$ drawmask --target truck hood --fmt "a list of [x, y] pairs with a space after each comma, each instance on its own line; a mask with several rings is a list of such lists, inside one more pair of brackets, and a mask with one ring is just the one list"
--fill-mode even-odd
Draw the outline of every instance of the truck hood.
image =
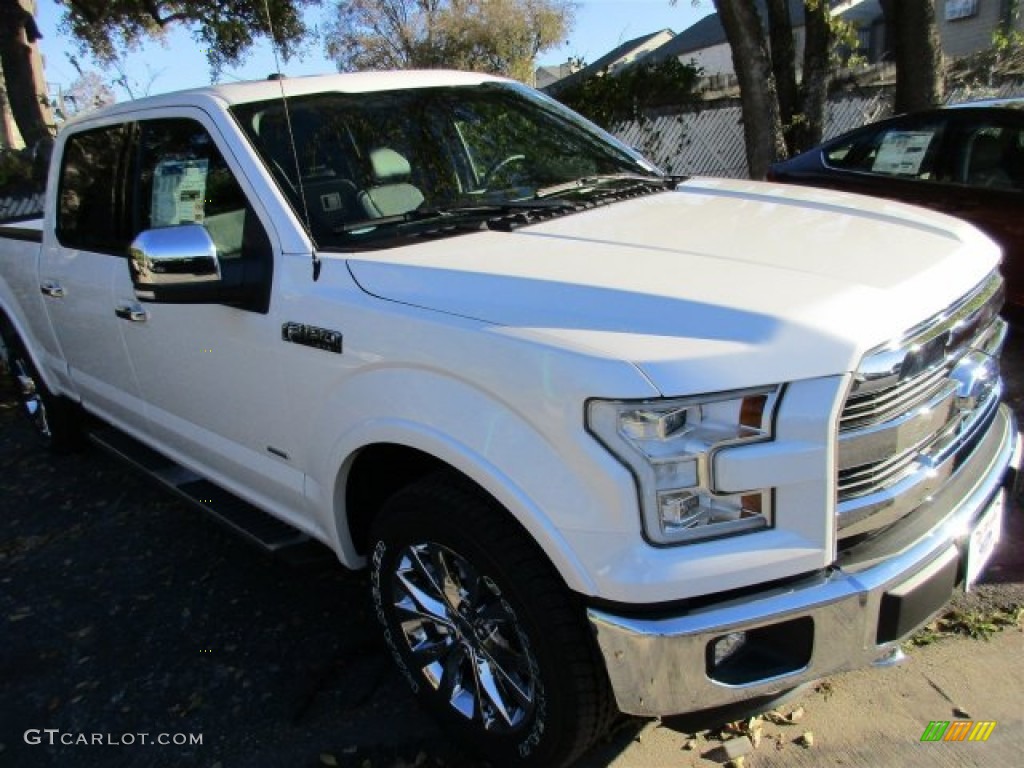
[[950, 217], [893, 202], [823, 190], [699, 178], [680, 185], [676, 191], [621, 202], [508, 232], [487, 231], [414, 244], [349, 259], [349, 269], [362, 290], [380, 298], [488, 322], [501, 334], [528, 338], [570, 350], [634, 363], [663, 395], [676, 395], [839, 374], [854, 369], [865, 351], [893, 338], [935, 314], [978, 284], [998, 264], [998, 248], [973, 227]]

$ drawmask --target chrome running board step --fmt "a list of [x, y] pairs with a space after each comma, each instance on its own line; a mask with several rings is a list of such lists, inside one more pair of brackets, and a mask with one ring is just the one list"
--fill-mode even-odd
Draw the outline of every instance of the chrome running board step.
[[89, 433], [90, 440], [209, 514], [216, 520], [266, 551], [276, 553], [311, 542], [310, 537], [205, 479], [124, 433], [110, 426]]

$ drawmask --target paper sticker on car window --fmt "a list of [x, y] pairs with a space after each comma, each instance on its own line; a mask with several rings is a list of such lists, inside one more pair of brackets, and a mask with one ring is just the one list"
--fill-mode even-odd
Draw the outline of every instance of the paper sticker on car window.
[[207, 159], [167, 159], [159, 161], [154, 170], [150, 224], [153, 228], [193, 223], [203, 223], [205, 216], [206, 189], [209, 163]]
[[885, 135], [878, 149], [872, 168], [874, 172], [886, 174], [920, 176], [923, 161], [928, 148], [935, 136], [935, 132], [923, 131], [894, 131]]

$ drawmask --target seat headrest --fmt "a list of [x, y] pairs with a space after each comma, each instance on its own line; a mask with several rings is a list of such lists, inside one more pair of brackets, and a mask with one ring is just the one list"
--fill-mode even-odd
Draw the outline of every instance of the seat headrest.
[[408, 178], [411, 174], [411, 167], [407, 159], [397, 152], [389, 148], [379, 148], [371, 151], [370, 160], [375, 181], [382, 183], [391, 183]]
[[972, 168], [992, 168], [999, 166], [1002, 156], [1002, 146], [998, 138], [990, 135], [980, 135], [975, 138], [972, 146], [971, 163]]

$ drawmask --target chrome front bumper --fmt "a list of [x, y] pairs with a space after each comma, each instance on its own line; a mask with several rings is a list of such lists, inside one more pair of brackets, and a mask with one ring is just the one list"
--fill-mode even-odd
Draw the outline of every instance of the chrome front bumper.
[[[1019, 459], [1018, 436], [1013, 416], [1003, 405], [984, 439], [957, 474], [962, 479], [973, 480], [967, 489], [952, 481], [930, 504], [946, 506], [937, 524], [897, 554], [856, 572], [839, 567], [795, 583], [666, 618], [633, 618], [589, 608], [588, 617], [603, 655], [620, 711], [647, 716], [679, 714], [730, 704], [782, 691], [831, 674], [887, 660], [898, 649], [900, 640], [943, 608], [964, 571], [962, 565], [967, 537], [984, 513], [1002, 500], [1006, 473]], [[742, 674], [720, 674], [714, 664], [714, 645], [727, 635], [745, 631], [767, 649], [786, 649], [780, 664], [749, 665]]]

